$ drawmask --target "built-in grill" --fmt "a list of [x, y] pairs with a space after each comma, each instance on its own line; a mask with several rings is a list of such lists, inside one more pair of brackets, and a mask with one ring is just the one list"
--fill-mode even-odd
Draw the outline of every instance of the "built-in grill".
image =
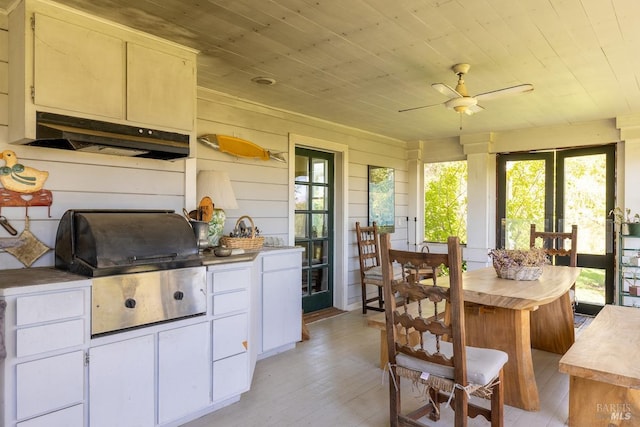
[[206, 310], [206, 269], [201, 264], [195, 235], [185, 218], [169, 210], [69, 210], [63, 216], [58, 226], [55, 249], [55, 267], [92, 278], [92, 336], [116, 332], [130, 328], [203, 314]]

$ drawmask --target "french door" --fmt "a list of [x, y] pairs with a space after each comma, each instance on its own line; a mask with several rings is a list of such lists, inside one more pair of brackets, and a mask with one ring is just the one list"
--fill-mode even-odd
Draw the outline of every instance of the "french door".
[[295, 171], [295, 244], [304, 248], [302, 270], [302, 300], [303, 312], [308, 313], [333, 306], [333, 245], [334, 235], [333, 226], [334, 220], [333, 211], [334, 189], [334, 155], [330, 153], [317, 151], [301, 148], [296, 148]]
[[613, 228], [607, 214], [614, 207], [615, 179], [615, 145], [541, 152], [506, 154], [498, 156], [497, 169], [498, 174], [497, 237], [496, 247], [511, 249], [528, 248], [530, 225], [535, 223], [538, 230], [570, 232], [572, 224], [578, 225], [578, 266], [582, 267], [582, 272], [576, 283], [577, 312], [595, 314], [606, 304], [612, 303], [614, 298]]

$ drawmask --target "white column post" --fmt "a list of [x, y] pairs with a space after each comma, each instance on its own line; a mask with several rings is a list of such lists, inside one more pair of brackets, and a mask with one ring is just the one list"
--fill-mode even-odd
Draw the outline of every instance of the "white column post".
[[640, 213], [640, 193], [633, 184], [640, 181], [640, 170], [637, 166], [638, 159], [640, 159], [640, 114], [634, 114], [616, 118], [616, 126], [620, 131], [620, 137], [623, 143], [618, 146], [618, 176], [625, 178], [617, 182], [617, 206], [630, 209], [635, 213]]
[[488, 250], [495, 247], [496, 225], [496, 157], [492, 152], [493, 133], [486, 134], [466, 135], [461, 136], [460, 141], [467, 159], [468, 175], [467, 193], [468, 203], [467, 236], [467, 248], [465, 252], [468, 270], [485, 267], [489, 264]]
[[407, 164], [408, 174], [408, 205], [407, 214], [408, 218], [407, 229], [407, 241], [410, 246], [407, 250], [416, 250], [416, 245], [422, 243], [424, 239], [424, 169], [422, 155], [423, 143], [420, 141], [414, 143], [410, 143], [408, 147], [408, 160]]

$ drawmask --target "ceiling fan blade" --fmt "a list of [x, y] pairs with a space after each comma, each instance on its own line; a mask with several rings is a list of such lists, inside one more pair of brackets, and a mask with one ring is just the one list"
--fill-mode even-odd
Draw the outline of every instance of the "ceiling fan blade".
[[463, 96], [455, 90], [449, 86], [443, 83], [435, 83], [431, 85], [434, 89], [446, 96], [450, 98], [458, 98]]
[[409, 108], [400, 110], [397, 111], [399, 112], [405, 112], [420, 109], [436, 106], [443, 105], [440, 103], [436, 104], [433, 104], [416, 107]]
[[496, 90], [479, 94], [473, 97], [479, 101], [484, 100], [495, 99], [501, 97], [524, 93], [530, 92], [534, 90], [533, 85], [529, 84], [524, 84], [510, 87]]
[[479, 112], [483, 111], [485, 109], [481, 106], [476, 104], [468, 107], [464, 110], [464, 113], [468, 115], [472, 115]]

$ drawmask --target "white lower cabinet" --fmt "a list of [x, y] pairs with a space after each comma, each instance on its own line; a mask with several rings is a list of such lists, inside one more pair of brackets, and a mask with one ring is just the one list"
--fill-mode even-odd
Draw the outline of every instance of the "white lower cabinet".
[[102, 427], [155, 426], [155, 406], [154, 389], [155, 369], [153, 361], [155, 360], [154, 335], [151, 334], [90, 348], [89, 375], [90, 427]]
[[246, 312], [235, 315], [213, 320], [213, 401], [218, 402], [236, 396], [249, 389], [248, 327], [248, 316]]
[[17, 427], [84, 427], [84, 405], [79, 404], [74, 406], [67, 408], [25, 421], [17, 424]]
[[263, 255], [262, 262], [262, 354], [285, 346], [292, 346], [301, 339], [302, 311], [301, 278], [301, 258], [300, 251], [282, 253], [276, 252]]
[[248, 347], [248, 318], [247, 313], [241, 313], [239, 314], [213, 320], [213, 361], [217, 360], [241, 353], [246, 352]]
[[83, 402], [84, 396], [84, 352], [80, 350], [69, 353], [18, 364], [16, 368], [16, 409], [17, 419], [24, 419]]
[[216, 266], [209, 269], [209, 288], [211, 293], [212, 339], [213, 378], [212, 400], [214, 404], [237, 397], [242, 393], [248, 390], [250, 385], [250, 366], [249, 347], [256, 344], [250, 339], [250, 315], [249, 311], [250, 303], [250, 291], [253, 278], [253, 266], [249, 264], [235, 264], [237, 265]]
[[289, 248], [261, 253], [255, 261], [218, 264], [207, 267], [207, 311], [201, 316], [124, 331], [117, 334], [90, 338], [91, 300], [90, 279], [70, 282], [65, 286], [54, 283], [33, 288], [28, 286], [11, 288], [9, 293], [0, 289], [0, 298], [6, 302], [4, 337], [8, 356], [0, 361], [1, 427], [176, 427], [205, 414], [237, 401], [249, 389], [257, 355], [273, 348], [272, 355], [300, 340], [301, 318], [301, 274], [300, 249]]
[[210, 403], [211, 377], [210, 350], [211, 346], [209, 337], [211, 332], [210, 321], [158, 333], [158, 391], [159, 423], [163, 424], [186, 416], [195, 411], [205, 408]]
[[213, 366], [213, 401], [218, 402], [241, 394], [249, 389], [249, 354], [246, 352], [240, 354], [214, 361]]
[[[87, 394], [86, 390], [87, 376], [85, 356], [89, 341], [90, 281], [82, 279], [57, 282], [40, 286], [36, 289], [29, 287], [13, 287], [3, 288], [0, 298], [6, 305], [3, 321], [4, 330], [0, 331], [6, 351], [6, 357], [0, 359], [0, 427], [86, 427]], [[26, 270], [24, 274], [36, 274]], [[51, 275], [45, 270], [45, 277]]]

